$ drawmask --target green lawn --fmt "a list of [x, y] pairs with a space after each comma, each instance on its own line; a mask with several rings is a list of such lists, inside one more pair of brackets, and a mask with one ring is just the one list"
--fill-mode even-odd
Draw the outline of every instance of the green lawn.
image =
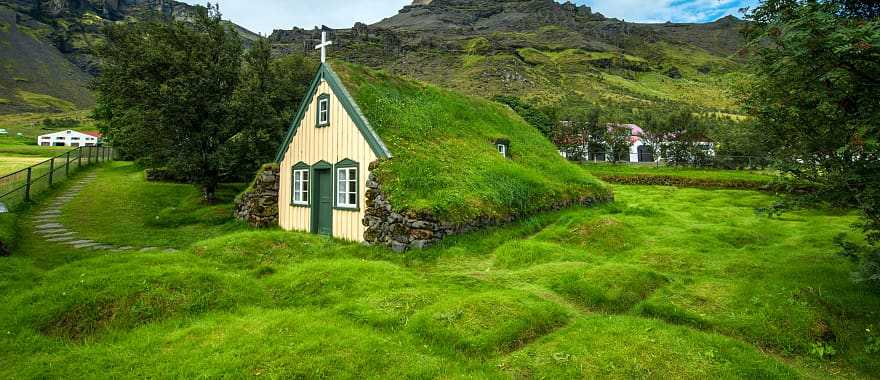
[[582, 165], [593, 175], [608, 182], [622, 184], [665, 185], [673, 185], [685, 187], [724, 188], [739, 188], [758, 189], [771, 187], [778, 178], [778, 172], [771, 170], [731, 170], [709, 169], [667, 166], [655, 166], [651, 164], [627, 164], [593, 163], [589, 162]]
[[106, 166], [98, 169], [98, 179], [86, 186], [78, 197], [65, 207], [62, 222], [88, 239], [114, 244], [181, 248], [197, 241], [237, 230], [243, 226], [228, 220], [232, 210], [232, 200], [246, 185], [223, 185], [218, 192], [218, 204], [210, 207], [202, 207], [201, 194], [194, 186], [163, 182], [146, 182], [143, 169], [129, 162], [113, 162]]
[[[832, 236], [849, 231], [856, 216], [832, 211], [802, 211], [771, 219], [754, 211], [773, 202], [771, 195], [752, 191], [686, 189], [650, 186], [615, 186], [616, 202], [593, 209], [574, 209], [536, 216], [512, 225], [453, 238], [432, 249], [401, 254], [306, 234], [269, 230], [212, 231], [215, 237], [193, 243], [181, 253], [114, 253], [73, 250], [37, 240], [23, 221], [22, 241], [12, 257], [0, 259], [0, 377], [18, 378], [80, 376], [107, 378], [159, 377], [386, 378], [876, 378], [880, 373], [876, 331], [880, 297], [849, 280], [850, 262], [833, 254]], [[184, 185], [144, 184], [133, 166], [118, 163], [103, 168], [91, 189], [94, 209], [77, 206], [64, 210], [67, 221], [95, 222], [95, 232], [141, 242], [169, 241], [183, 247], [217, 227], [157, 228], [144, 221], [175, 206], [197, 215], [214, 208], [199, 205], [189, 197], [195, 190]], [[836, 354], [820, 357], [818, 347], [833, 347]]]

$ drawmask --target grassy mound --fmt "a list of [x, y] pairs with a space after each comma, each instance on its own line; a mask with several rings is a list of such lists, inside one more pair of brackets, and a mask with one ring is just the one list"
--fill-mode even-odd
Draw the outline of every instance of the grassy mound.
[[458, 299], [449, 300], [429, 307], [415, 314], [408, 325], [409, 331], [434, 343], [466, 353], [487, 354], [512, 351], [566, 323], [570, 317], [560, 306], [523, 292], [513, 291], [490, 291]]
[[194, 316], [212, 310], [232, 309], [243, 303], [259, 301], [260, 293], [253, 284], [239, 277], [222, 272], [190, 256], [152, 254], [133, 254], [124, 256], [103, 256], [93, 259], [74, 262], [47, 272], [38, 285], [21, 295], [9, 305], [12, 314], [22, 323], [46, 335], [61, 337], [76, 341], [84, 340], [110, 330], [126, 330], [157, 321], [183, 316]]
[[668, 280], [663, 276], [655, 272], [634, 266], [619, 264], [607, 264], [596, 267], [591, 267], [577, 263], [561, 263], [537, 266], [521, 274], [522, 278], [532, 281], [549, 288], [571, 301], [588, 308], [608, 312], [624, 312], [631, 308], [653, 293], [657, 289], [667, 284]]
[[311, 309], [276, 310], [246, 307], [234, 314], [211, 313], [180, 327], [172, 323], [156, 324], [138, 330], [107, 345], [79, 345], [60, 350], [56, 358], [40, 355], [24, 356], [0, 371], [4, 377], [45, 378], [64, 378], [73, 373], [85, 373], [104, 378], [245, 378], [302, 379], [320, 378], [343, 379], [464, 378], [468, 377], [487, 378], [487, 374], [428, 353], [412, 338], [379, 333], [375, 330], [349, 321], [331, 312]]
[[536, 240], [512, 240], [495, 249], [495, 266], [499, 268], [512, 269], [522, 268], [545, 263], [571, 261], [588, 262], [592, 260], [590, 254], [583, 250], [579, 250], [553, 243]]
[[388, 262], [356, 260], [320, 260], [310, 261], [277, 273], [267, 279], [267, 285], [275, 298], [282, 303], [292, 305], [331, 305], [340, 303], [356, 297], [387, 289], [403, 289], [423, 284], [423, 281], [412, 273]]
[[616, 316], [612, 317], [585, 317], [565, 329], [544, 338], [504, 359], [501, 366], [515, 378], [660, 378], [671, 376], [680, 379], [732, 378], [798, 378], [798, 374], [781, 362], [764, 355], [756, 349], [738, 341], [717, 335], [704, 333], [633, 317]]
[[[430, 213], [447, 222], [461, 222], [483, 217], [502, 218], [527, 214], [550, 208], [560, 202], [574, 202], [592, 198], [607, 199], [611, 190], [581, 168], [566, 161], [560, 156], [553, 144], [508, 108], [485, 99], [470, 97], [428, 85], [391, 76], [384, 73], [346, 64], [336, 64], [337, 72], [375, 130], [387, 145], [394, 157], [381, 163], [375, 170], [391, 203], [396, 209]], [[510, 141], [510, 159], [499, 154], [494, 143], [501, 139]]]
[[354, 253], [366, 250], [359, 245], [333, 241], [321, 236], [310, 234], [281, 231], [245, 231], [225, 235], [195, 243], [191, 248], [194, 254], [235, 268], [265, 271], [282, 266], [294, 264], [313, 259], [354, 258]]

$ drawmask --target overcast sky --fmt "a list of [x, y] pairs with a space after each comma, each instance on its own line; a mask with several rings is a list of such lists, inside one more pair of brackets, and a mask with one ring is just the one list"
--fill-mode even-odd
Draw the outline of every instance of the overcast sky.
[[[220, 7], [224, 17], [255, 32], [267, 35], [275, 29], [289, 29], [294, 26], [306, 28], [311, 28], [322, 24], [335, 28], [351, 27], [357, 21], [364, 22], [369, 24], [394, 15], [405, 5], [411, 4], [412, 0], [321, 0], [317, 1], [297, 0], [220, 0]], [[573, 0], [578, 4], [585, 4], [607, 16], [634, 22], [703, 22], [712, 21], [730, 14], [741, 16], [738, 11], [740, 8], [756, 4], [758, 0]], [[183, 0], [191, 4], [206, 4], [204, 0]]]

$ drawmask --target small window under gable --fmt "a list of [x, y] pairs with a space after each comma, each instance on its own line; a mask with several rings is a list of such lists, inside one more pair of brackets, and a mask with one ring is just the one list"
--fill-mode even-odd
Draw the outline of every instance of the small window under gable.
[[318, 96], [316, 115], [317, 113], [316, 127], [327, 127], [330, 123], [330, 95], [325, 93]]

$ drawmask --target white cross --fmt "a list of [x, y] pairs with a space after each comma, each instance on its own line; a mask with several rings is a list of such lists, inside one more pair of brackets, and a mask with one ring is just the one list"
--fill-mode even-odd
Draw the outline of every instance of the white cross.
[[320, 49], [321, 51], [321, 63], [324, 63], [326, 60], [326, 47], [332, 45], [333, 41], [327, 41], [326, 36], [326, 31], [322, 31], [321, 43], [320, 44], [315, 46], [316, 50]]

